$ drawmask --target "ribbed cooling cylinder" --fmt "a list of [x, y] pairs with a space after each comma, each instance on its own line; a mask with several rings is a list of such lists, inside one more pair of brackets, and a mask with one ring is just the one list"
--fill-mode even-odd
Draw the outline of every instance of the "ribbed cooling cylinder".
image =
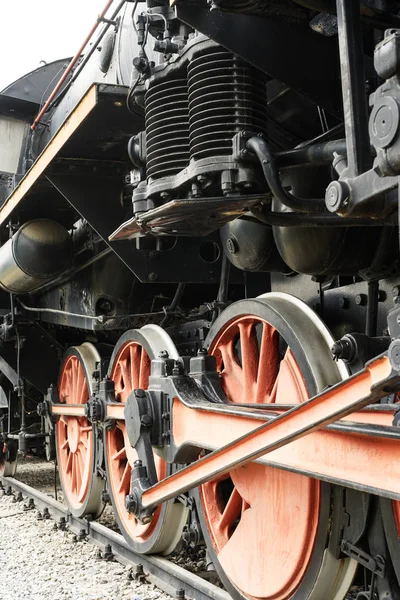
[[155, 82], [147, 92], [145, 97], [146, 127], [147, 177], [156, 178], [174, 175], [186, 167], [190, 159], [189, 150], [188, 90], [186, 78]]
[[31, 292], [58, 276], [72, 264], [72, 240], [66, 229], [60, 224], [54, 221], [45, 219], [39, 219], [24, 224], [0, 249], [0, 286], [8, 292], [19, 294]]
[[190, 62], [188, 68], [190, 143], [191, 158], [202, 159], [217, 156], [232, 155], [232, 138], [243, 129], [251, 134], [266, 133], [267, 118], [266, 113], [267, 97], [265, 76], [234, 55], [219, 46], [215, 46], [199, 52]]

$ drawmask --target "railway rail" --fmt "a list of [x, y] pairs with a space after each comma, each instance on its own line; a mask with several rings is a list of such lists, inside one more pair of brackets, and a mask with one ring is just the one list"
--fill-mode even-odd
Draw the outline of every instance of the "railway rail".
[[134, 572], [134, 576], [140, 577], [144, 575], [145, 579], [173, 597], [200, 600], [230, 600], [229, 594], [201, 577], [162, 557], [156, 556], [139, 555], [130, 548], [122, 535], [99, 523], [86, 518], [78, 518], [73, 516], [67, 507], [44, 493], [12, 477], [0, 476], [0, 492], [5, 493], [12, 493], [21, 494], [23, 499], [33, 502], [31, 506], [54, 520], [61, 528], [65, 526], [73, 533], [82, 539], [87, 538], [99, 547], [105, 560], [112, 554], [113, 559], [125, 565], [132, 565]]

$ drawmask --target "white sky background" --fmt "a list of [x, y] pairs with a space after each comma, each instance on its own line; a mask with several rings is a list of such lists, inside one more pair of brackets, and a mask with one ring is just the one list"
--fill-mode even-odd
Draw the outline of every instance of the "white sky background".
[[[69, 57], [74, 55], [89, 32], [98, 15], [106, 4], [106, 0], [0, 0], [0, 91], [21, 76], [39, 67], [41, 59], [49, 62], [61, 58]], [[110, 11], [114, 8], [112, 4]]]

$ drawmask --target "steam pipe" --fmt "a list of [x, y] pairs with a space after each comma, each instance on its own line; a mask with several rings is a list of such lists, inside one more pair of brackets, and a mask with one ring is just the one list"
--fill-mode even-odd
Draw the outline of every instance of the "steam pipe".
[[33, 123], [30, 130], [34, 131], [53, 100], [76, 64], [81, 56], [85, 48], [94, 34], [99, 24], [104, 18], [107, 12], [114, 0], [108, 0], [106, 4], [89, 33], [80, 47], [78, 51], [72, 59], [66, 70], [60, 79]]
[[275, 160], [279, 168], [294, 166], [309, 165], [309, 164], [318, 165], [331, 165], [334, 157], [333, 154], [335, 153], [346, 156], [347, 152], [345, 139], [339, 139], [295, 148], [291, 150], [284, 151], [276, 153]]
[[318, 213], [326, 211], [325, 199], [320, 199], [300, 198], [291, 194], [284, 189], [281, 184], [278, 170], [274, 156], [265, 140], [261, 137], [256, 136], [249, 139], [246, 144], [246, 148], [257, 156], [261, 164], [265, 178], [272, 193], [278, 201], [285, 206], [295, 211], [302, 213]]

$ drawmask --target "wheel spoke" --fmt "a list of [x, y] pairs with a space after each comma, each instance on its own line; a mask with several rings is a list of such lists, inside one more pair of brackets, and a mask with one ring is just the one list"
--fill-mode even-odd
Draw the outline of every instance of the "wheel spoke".
[[139, 387], [142, 389], [147, 389], [150, 370], [150, 363], [149, 358], [146, 351], [142, 348], [140, 363], [139, 376]]
[[77, 397], [78, 385], [78, 362], [76, 358], [71, 361], [72, 367], [72, 403], [76, 402]]
[[61, 448], [63, 450], [67, 448], [68, 448], [69, 444], [68, 439], [67, 439], [62, 443]]
[[234, 488], [228, 501], [224, 509], [218, 524], [219, 529], [226, 530], [233, 525], [240, 515], [241, 515], [243, 502], [242, 498], [236, 488]]
[[298, 404], [302, 402], [307, 398], [307, 394], [304, 383], [299, 377], [297, 364], [290, 349], [288, 349], [285, 354], [285, 358], [281, 361], [277, 379], [277, 383], [275, 395], [275, 403], [280, 404]]
[[242, 400], [244, 389], [244, 381], [243, 372], [236, 359], [234, 352], [234, 343], [232, 339], [228, 342], [220, 345], [219, 348], [222, 358], [223, 364], [223, 369], [221, 375], [221, 379], [224, 390], [228, 397], [233, 402], [242, 402]]
[[76, 477], [77, 491], [79, 490], [81, 486], [84, 468], [84, 466], [82, 469], [82, 465], [81, 461], [82, 459], [79, 451], [77, 451], [74, 456], [74, 466], [76, 473]]
[[123, 386], [122, 387], [125, 392], [129, 393], [132, 389], [131, 375], [130, 370], [128, 366], [128, 359], [126, 358], [122, 360], [120, 360], [120, 363]]
[[66, 471], [67, 473], [71, 471], [72, 466], [73, 462], [73, 454], [71, 451], [68, 456], [67, 462], [66, 465]]
[[272, 394], [279, 370], [279, 336], [275, 328], [267, 323], [263, 323], [262, 334], [258, 367], [256, 391], [255, 395], [254, 402], [260, 404], [270, 402]]
[[132, 387], [131, 389], [138, 389], [139, 387], [140, 371], [140, 367], [142, 358], [143, 350], [136, 344], [131, 344], [129, 350]]
[[125, 447], [123, 447], [112, 456], [112, 460], [119, 460], [126, 459], [126, 451]]
[[118, 489], [118, 493], [120, 493], [129, 488], [130, 482], [131, 467], [130, 466], [128, 462], [127, 461]]
[[257, 380], [257, 376], [259, 360], [259, 356], [257, 340], [255, 327], [253, 322], [240, 323], [239, 326], [240, 336], [241, 358], [244, 385], [242, 402], [247, 403], [252, 402], [252, 398], [254, 391], [254, 386]]
[[73, 493], [76, 492], [77, 488], [76, 471], [76, 464], [75, 466], [76, 459], [75, 455], [71, 452], [71, 458], [72, 456], [71, 463], [71, 489]]

